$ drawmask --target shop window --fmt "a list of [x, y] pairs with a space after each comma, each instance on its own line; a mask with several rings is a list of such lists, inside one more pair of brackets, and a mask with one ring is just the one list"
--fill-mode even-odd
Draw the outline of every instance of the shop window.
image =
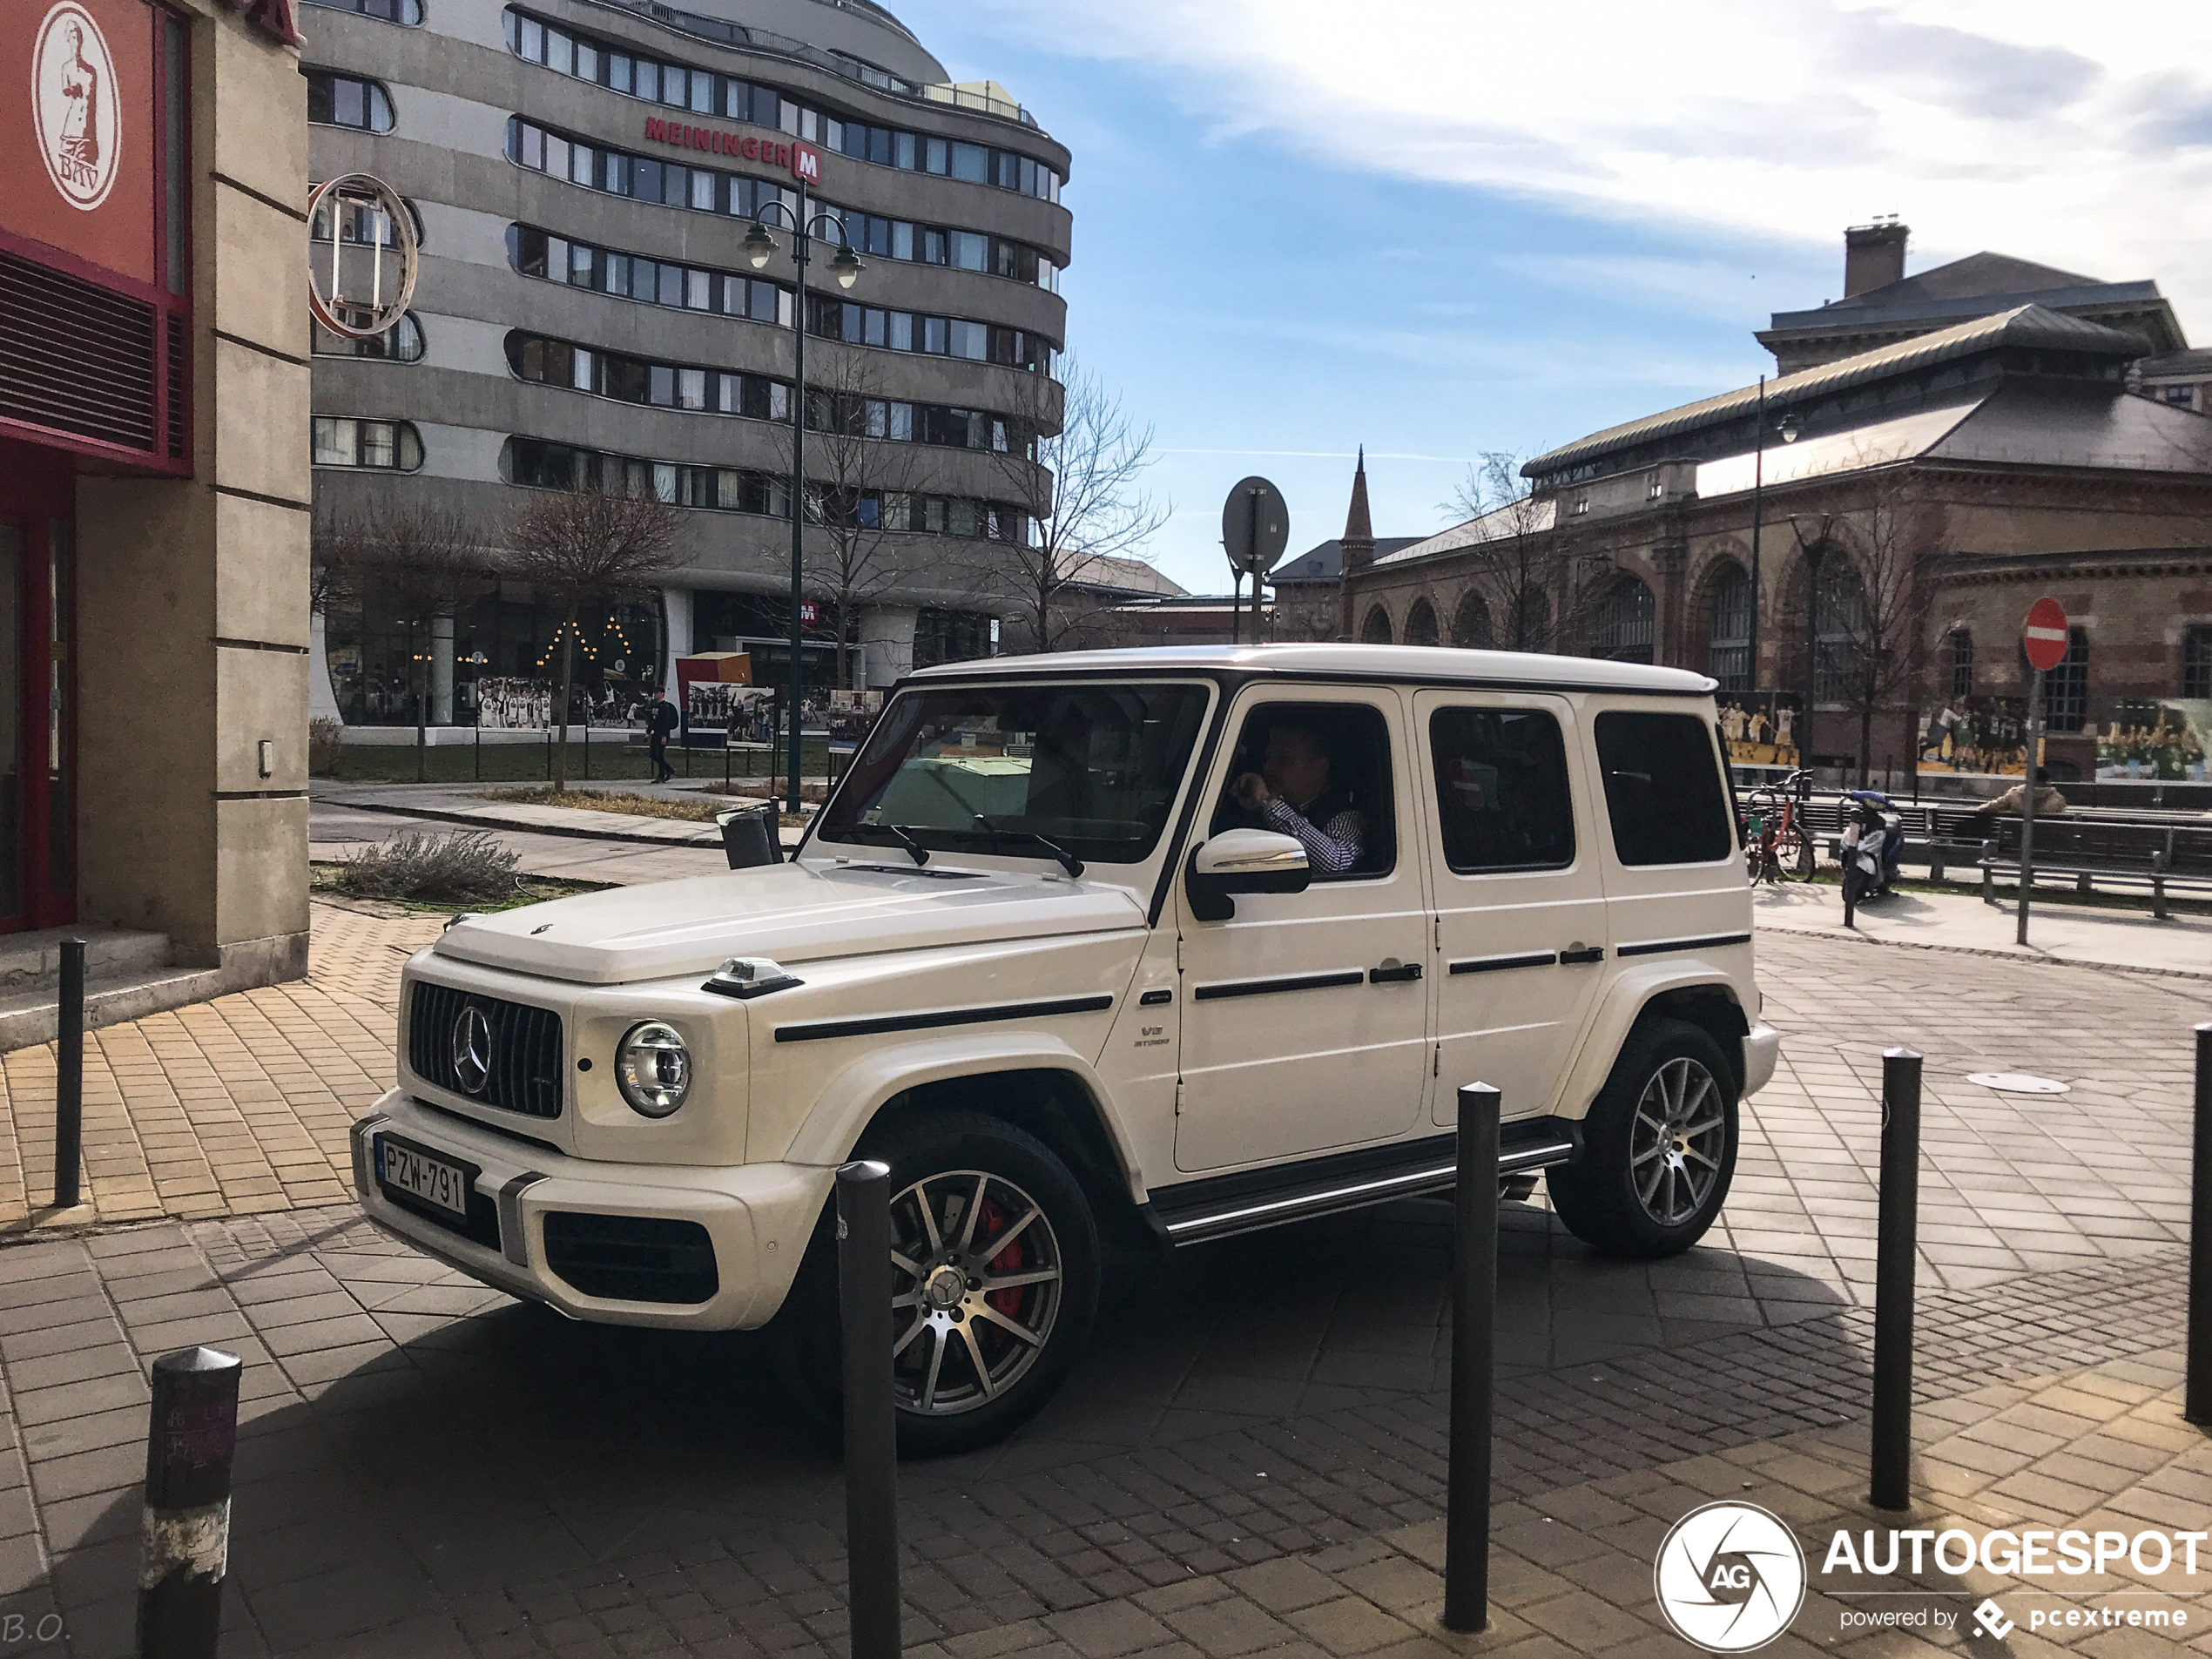
[[2187, 699], [2212, 699], [2212, 627], [2193, 626], [2185, 631], [2183, 642], [2181, 696]]
[[317, 466], [414, 472], [423, 463], [423, 451], [418, 431], [410, 422], [315, 415], [312, 423], [312, 463]]
[[2068, 651], [2058, 667], [2044, 675], [2044, 711], [2047, 731], [2063, 732], [2079, 732], [2087, 722], [2089, 654], [2089, 644], [2086, 630], [2078, 626], [2070, 630]]
[[391, 100], [381, 85], [374, 82], [318, 70], [304, 71], [307, 86], [307, 117], [309, 123], [345, 127], [380, 133], [390, 131], [394, 124]]
[[1953, 702], [1962, 702], [1973, 696], [1974, 645], [1970, 630], [1960, 628], [1952, 631], [1949, 637], [1950, 651], [1950, 697]]
[[1752, 600], [1750, 574], [1742, 566], [1730, 563], [1714, 583], [1709, 620], [1707, 671], [1725, 691], [1749, 690], [1752, 683], [1750, 646]]

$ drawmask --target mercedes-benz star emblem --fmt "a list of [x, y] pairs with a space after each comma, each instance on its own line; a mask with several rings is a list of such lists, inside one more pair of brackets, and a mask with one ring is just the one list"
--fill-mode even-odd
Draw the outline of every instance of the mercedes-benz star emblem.
[[489, 1080], [493, 1038], [489, 1019], [481, 1008], [470, 1003], [455, 1016], [450, 1034], [450, 1055], [457, 1082], [462, 1090], [474, 1096], [482, 1092]]

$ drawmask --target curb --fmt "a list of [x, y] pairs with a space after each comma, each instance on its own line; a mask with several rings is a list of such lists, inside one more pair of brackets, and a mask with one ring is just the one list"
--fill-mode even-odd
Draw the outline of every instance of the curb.
[[504, 830], [519, 833], [536, 833], [587, 840], [615, 841], [662, 848], [718, 848], [721, 845], [719, 833], [711, 826], [703, 826], [684, 839], [575, 826], [520, 821], [476, 813], [351, 799], [342, 804], [352, 809], [454, 824], [482, 830]]
[[1755, 929], [1809, 938], [1843, 939], [1870, 947], [1945, 952], [2033, 965], [2102, 971], [2146, 976], [2171, 977], [2201, 981], [2212, 979], [2212, 969], [2156, 968], [2095, 961], [2085, 961], [1985, 948], [1952, 945], [1926, 941], [1884, 939], [1856, 932], [1755, 922]]

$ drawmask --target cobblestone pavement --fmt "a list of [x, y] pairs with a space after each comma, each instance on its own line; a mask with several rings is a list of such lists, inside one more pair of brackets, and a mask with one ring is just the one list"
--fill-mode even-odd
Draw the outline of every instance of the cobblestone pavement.
[[[1790, 1034], [1782, 1072], [1746, 1115], [1743, 1159], [1724, 1228], [1678, 1261], [1641, 1266], [1595, 1260], [1533, 1206], [1510, 1215], [1501, 1272], [1498, 1628], [1479, 1645], [1519, 1653], [1683, 1651], [1653, 1623], [1649, 1559], [1659, 1530], [1717, 1481], [1813, 1530], [1851, 1508], [1869, 1333], [1879, 1042], [1927, 1052], [1920, 1370], [1924, 1483], [1958, 1514], [2151, 1513], [2184, 1527], [2212, 1492], [2203, 1438], [2176, 1426], [2163, 1351], [2181, 1327], [2190, 1023], [2202, 1011], [2190, 981], [1800, 938], [1762, 938], [1770, 1016]], [[344, 1207], [152, 1224], [0, 1248], [0, 1615], [62, 1614], [80, 1656], [127, 1649], [149, 1357], [193, 1340], [230, 1345], [248, 1359], [226, 1653], [824, 1653], [842, 1649], [841, 1502], [834, 1457], [797, 1427], [752, 1339], [573, 1327], [480, 1288], [373, 1232]], [[1413, 1204], [1185, 1251], [1166, 1264], [1120, 1260], [1092, 1359], [1067, 1394], [1003, 1448], [903, 1471], [908, 1638], [964, 1659], [1034, 1648], [1042, 1659], [1433, 1652], [1436, 1523], [1442, 1495], [1446, 1215]], [[375, 927], [333, 921], [329, 950], [352, 949], [353, 1007], [388, 1022], [400, 954]], [[2039, 1071], [2071, 1085], [2062, 1096], [2000, 1096], [1964, 1080], [1981, 1069]], [[2125, 1630], [2092, 1648], [2115, 1655], [2156, 1638]]]

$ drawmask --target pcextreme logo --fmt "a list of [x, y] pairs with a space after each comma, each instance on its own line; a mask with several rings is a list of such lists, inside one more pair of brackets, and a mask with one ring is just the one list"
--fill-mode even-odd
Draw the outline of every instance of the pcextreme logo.
[[1692, 1511], [1678, 1521], [1662, 1542], [1655, 1565], [1655, 1590], [1660, 1608], [1676, 1633], [1700, 1649], [1715, 1653], [1747, 1653], [1766, 1645], [1787, 1629], [1804, 1603], [1807, 1581], [1806, 1560], [1794, 1534], [1783, 1521], [1762, 1507], [1738, 1502], [1716, 1502]]

